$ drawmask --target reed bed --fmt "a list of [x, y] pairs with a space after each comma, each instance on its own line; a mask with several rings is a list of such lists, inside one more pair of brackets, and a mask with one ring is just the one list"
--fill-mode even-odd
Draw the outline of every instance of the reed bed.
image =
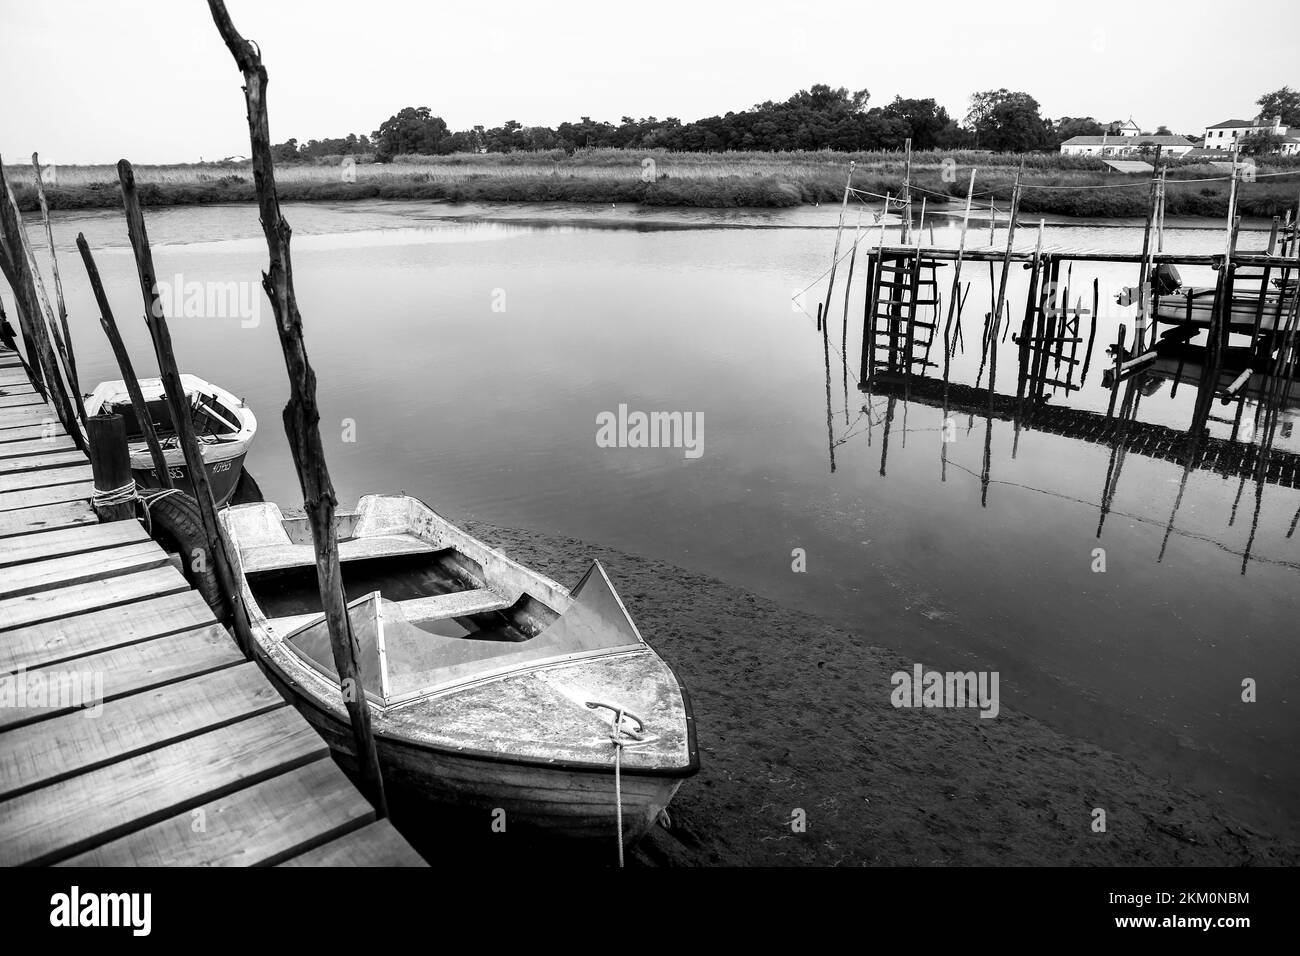
[[[368, 155], [346, 168], [342, 156], [277, 166], [277, 180], [284, 200], [343, 201], [354, 199], [412, 199], [460, 202], [513, 202], [638, 203], [661, 206], [716, 207], [783, 207], [840, 201], [850, 160], [857, 163], [853, 185], [867, 194], [899, 193], [903, 182], [904, 158], [900, 153], [760, 152], [706, 153], [603, 149], [567, 154], [561, 151], [399, 157], [393, 163], [374, 163]], [[995, 154], [960, 152], [914, 154], [911, 181], [933, 205], [947, 198], [963, 201], [970, 167], [978, 167], [976, 198], [981, 205], [1006, 203], [1017, 168], [1024, 164], [1024, 212], [1091, 217], [1144, 216], [1147, 202], [1146, 177], [1109, 174], [1099, 159], [1051, 154]], [[230, 162], [135, 167], [142, 201], [151, 206], [253, 201], [250, 164]], [[1168, 214], [1175, 216], [1220, 216], [1227, 212], [1226, 170], [1207, 163], [1171, 163]], [[115, 166], [53, 166], [46, 178], [49, 203], [55, 209], [113, 207], [120, 203]], [[1300, 159], [1270, 159], [1259, 166], [1260, 179], [1241, 185], [1241, 212], [1249, 216], [1277, 216], [1294, 207], [1300, 187]], [[37, 208], [30, 167], [7, 168], [23, 210]]]

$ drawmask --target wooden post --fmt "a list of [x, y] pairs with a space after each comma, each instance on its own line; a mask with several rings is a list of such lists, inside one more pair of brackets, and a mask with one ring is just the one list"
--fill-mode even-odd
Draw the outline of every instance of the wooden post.
[[[213, 563], [220, 588], [236, 621], [240, 619], [242, 606], [241, 593], [234, 578], [233, 566], [217, 514], [209, 479], [184, 391], [157, 287], [148, 237], [137, 193], [131, 164], [124, 159], [119, 161], [118, 168], [129, 237], [133, 250], [146, 312], [145, 319], [152, 338], [161, 379], [170, 405], [179, 445], [185, 459], [207, 544], [208, 557]], [[237, 627], [242, 644], [244, 628]]]
[[25, 230], [16, 200], [3, 173], [3, 162], [0, 158], [0, 233], [4, 239], [0, 252], [0, 268], [13, 289], [25, 337], [35, 345], [31, 353], [40, 369], [43, 385], [33, 378], [33, 383], [42, 397], [50, 399], [63, 426], [78, 448], [85, 449], [85, 439], [80, 427], [80, 420], [71, 403], [60, 374], [58, 363], [45, 323], [35, 277], [32, 270], [32, 259], [28, 253]]
[[144, 438], [150, 453], [160, 485], [164, 490], [174, 487], [166, 461], [131, 361], [117, 327], [95, 262], [83, 234], [79, 233], [76, 242], [88, 275], [92, 290], [101, 313], [100, 322], [110, 343]]
[[911, 192], [910, 185], [912, 140], [909, 136], [905, 142], [905, 150], [906, 154], [905, 163], [904, 192], [904, 217], [902, 229], [901, 243], [907, 246], [911, 240]]
[[839, 257], [839, 252], [848, 200], [851, 192], [851, 184], [856, 161], [850, 161], [849, 171], [842, 201], [828, 282], [828, 286], [822, 314], [825, 320], [829, 321], [831, 299]]
[[1023, 166], [1023, 162], [1017, 172], [1013, 187], [1007, 242], [1000, 277], [997, 300], [994, 310], [990, 337], [989, 388], [991, 409], [996, 385], [997, 333], [1006, 296], [1006, 292], [1020, 200], [1021, 188], [1020, 182]]
[[46, 234], [55, 289], [57, 310], [62, 334], [62, 342], [65, 347], [63, 354], [66, 365], [66, 373], [77, 411], [84, 427], [86, 419], [77, 370], [58, 264], [48, 206], [44, 190], [38, 154], [33, 151], [32, 158], [34, 181]]
[[100, 521], [105, 522], [132, 519], [135, 515], [134, 481], [131, 475], [129, 453], [123, 417], [116, 413], [90, 416], [87, 420], [87, 443], [94, 484], [95, 496], [92, 503]]
[[954, 316], [960, 303], [960, 282], [962, 266], [973, 198], [973, 190], [977, 169], [972, 168], [968, 188], [968, 192], [954, 268], [954, 278], [950, 298], [950, 303], [944, 332], [945, 342], [945, 365], [944, 378], [946, 395], [950, 359], [955, 343], [951, 338], [950, 331]]
[[334, 524], [336, 500], [320, 437], [315, 374], [308, 360], [293, 283], [289, 251], [291, 230], [281, 213], [275, 183], [266, 100], [268, 76], [258, 49], [236, 31], [222, 0], [208, 0], [214, 21], [243, 76], [253, 167], [261, 221], [271, 261], [262, 281], [274, 312], [290, 386], [290, 398], [282, 416], [299, 478], [314, 545], [318, 580], [334, 658], [350, 719], [361, 775], [367, 782], [379, 816], [387, 816], [387, 805], [368, 705], [361, 689], [358, 646], [348, 617]]

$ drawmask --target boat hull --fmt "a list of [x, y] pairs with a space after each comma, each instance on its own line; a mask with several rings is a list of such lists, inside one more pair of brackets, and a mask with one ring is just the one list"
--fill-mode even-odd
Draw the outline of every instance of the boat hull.
[[[376, 734], [376, 744], [386, 788], [399, 790], [394, 796], [430, 808], [461, 811], [469, 808], [482, 811], [485, 829], [499, 819], [507, 827], [570, 839], [617, 840], [618, 828], [612, 743], [609, 768], [603, 770], [539, 764], [450, 753], [425, 745]], [[641, 771], [623, 771], [621, 779], [623, 841], [629, 845], [641, 838], [671, 801], [684, 778]], [[307, 720], [327, 742], [336, 760], [349, 772], [359, 772], [350, 726], [285, 682], [272, 663], [273, 678]]]
[[[215, 501], [218, 506], [226, 504], [235, 493], [243, 468], [245, 453], [241, 452], [235, 456], [216, 461], [205, 459], [204, 464]], [[168, 470], [173, 486], [192, 496], [194, 492], [188, 466], [183, 463], [168, 463]], [[138, 485], [145, 488], [156, 489], [161, 487], [155, 468], [132, 468], [132, 475]]]

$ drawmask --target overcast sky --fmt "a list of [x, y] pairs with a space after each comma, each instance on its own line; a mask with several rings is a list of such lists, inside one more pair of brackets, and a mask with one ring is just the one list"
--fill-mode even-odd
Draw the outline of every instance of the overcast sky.
[[[1287, 84], [1300, 87], [1296, 50], [1300, 5], [1294, 0], [1257, 0], [1235, 5], [1207, 0], [971, 3], [940, 0], [907, 3], [672, 0], [406, 2], [402, 0], [227, 0], [236, 27], [260, 44], [270, 75], [271, 132], [275, 141], [368, 133], [403, 106], [429, 106], [455, 130], [516, 119], [527, 125], [552, 125], [584, 115], [616, 121], [623, 115], [695, 119], [787, 96], [816, 82], [871, 91], [871, 105], [882, 105], [897, 95], [935, 98], [959, 119], [972, 91], [1005, 87], [1033, 94], [1048, 117], [1091, 115], [1102, 121], [1132, 117], [1147, 131], [1161, 124], [1187, 134], [1229, 117], [1251, 117], [1260, 94]], [[46, 163], [183, 162], [249, 152], [239, 76], [201, 0], [0, 0], [0, 148], [6, 162], [23, 162], [37, 149]]]

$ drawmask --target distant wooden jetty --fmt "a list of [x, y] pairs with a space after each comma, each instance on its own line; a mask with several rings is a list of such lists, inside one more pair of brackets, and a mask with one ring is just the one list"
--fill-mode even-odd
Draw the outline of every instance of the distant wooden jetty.
[[93, 487], [90, 462], [31, 383], [15, 352], [0, 351], [0, 704], [0, 864], [141, 865], [423, 865], [422, 860], [331, 760], [326, 743], [247, 659], [162, 550], [134, 518], [101, 523], [90, 503]]

